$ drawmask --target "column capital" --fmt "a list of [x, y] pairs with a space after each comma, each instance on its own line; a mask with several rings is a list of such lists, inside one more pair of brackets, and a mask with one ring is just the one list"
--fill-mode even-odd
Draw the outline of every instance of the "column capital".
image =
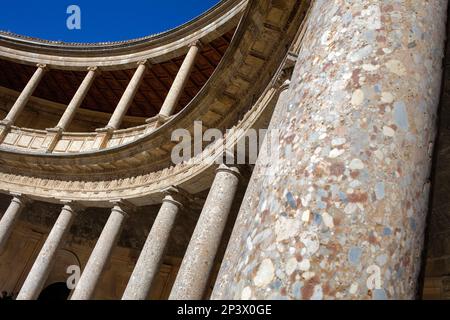
[[75, 201], [71, 200], [60, 200], [61, 204], [63, 204], [63, 209], [70, 211], [70, 212], [75, 214], [85, 209], [85, 207], [81, 204]]
[[190, 48], [194, 46], [199, 48], [200, 50], [203, 46], [203, 44], [201, 40], [197, 39], [198, 40], [195, 40], [188, 44], [188, 48]]
[[96, 66], [89, 66], [85, 69], [88, 71], [92, 71], [95, 72], [96, 75], [101, 74], [101, 72], [102, 72], [100, 68]]
[[125, 216], [125, 217], [136, 210], [136, 206], [130, 202], [126, 200], [122, 199], [118, 199], [116, 200], [112, 200], [109, 202], [113, 204], [113, 206], [112, 210], [118, 211], [119, 212]]
[[21, 193], [10, 192], [12, 193], [9, 194], [13, 197], [11, 201], [14, 202], [18, 203], [20, 205], [26, 205], [32, 202], [32, 200], [27, 196]]
[[141, 60], [137, 62], [137, 64], [138, 66], [143, 65], [147, 67], [149, 67], [150, 64], [148, 59], [143, 59], [145, 60]]
[[230, 173], [234, 175], [239, 178], [241, 177], [240, 171], [239, 170], [239, 166], [237, 165], [220, 164], [216, 170], [216, 173], [221, 172], [225, 172]]
[[39, 63], [35, 65], [37, 66], [35, 67], [42, 69], [44, 70], [42, 71], [48, 71], [49, 69], [48, 65], [47, 64], [43, 64]]
[[192, 201], [192, 197], [189, 193], [182, 189], [174, 186], [172, 186], [163, 190], [162, 193], [164, 196], [162, 202], [168, 202], [172, 203], [176, 205], [180, 208], [184, 207], [188, 202]]

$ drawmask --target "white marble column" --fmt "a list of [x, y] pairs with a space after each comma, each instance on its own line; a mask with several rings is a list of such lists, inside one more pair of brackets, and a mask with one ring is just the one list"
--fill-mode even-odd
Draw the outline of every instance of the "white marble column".
[[115, 130], [119, 128], [121, 124], [123, 119], [127, 112], [129, 107], [131, 104], [140, 85], [146, 70], [147, 66], [147, 61], [141, 61], [138, 66], [133, 76], [120, 100], [106, 128]]
[[143, 248], [125, 291], [121, 300], [145, 300], [148, 296], [153, 281], [158, 272], [178, 213], [182, 205], [180, 201], [180, 195], [176, 190], [172, 190], [165, 196], [161, 207]]
[[89, 67], [86, 75], [83, 81], [67, 107], [64, 113], [56, 127], [64, 131], [68, 128], [70, 124], [74, 117], [77, 110], [85, 98], [94, 81], [96, 76], [99, 72], [99, 69], [96, 67]]
[[225, 165], [220, 165], [218, 169], [213, 183], [194, 231], [184, 257], [170, 295], [169, 299], [174, 300], [195, 300], [202, 299], [213, 267], [214, 262], [232, 205], [239, 181], [239, 170], [235, 167], [229, 167]]
[[25, 87], [22, 91], [7, 115], [3, 121], [7, 123], [12, 125], [18, 117], [23, 109], [26, 105], [35, 90], [39, 84], [46, 70], [46, 65], [38, 64], [36, 70], [31, 78]]
[[83, 81], [67, 107], [56, 127], [47, 129], [47, 135], [44, 141], [43, 146], [47, 152], [51, 152], [55, 147], [61, 136], [63, 131], [66, 131], [73, 119], [79, 107], [85, 98], [94, 81], [96, 76], [99, 72], [99, 69], [96, 67], [89, 67], [86, 75]]
[[83, 271], [82, 275], [77, 284], [71, 300], [88, 300], [92, 298], [103, 271], [110, 258], [111, 253], [117, 242], [125, 219], [130, 210], [130, 206], [122, 201], [115, 202], [114, 208], [113, 206], [110, 216], [99, 238]]
[[0, 221], [0, 253], [2, 252], [12, 232], [13, 228], [18, 220], [19, 216], [26, 204], [27, 200], [23, 195], [19, 194], [14, 194], [10, 204], [8, 208], [2, 217]]
[[47, 238], [21, 289], [17, 297], [17, 300], [35, 300], [41, 292], [53, 265], [57, 251], [61, 246], [66, 236], [69, 232], [71, 226], [76, 215], [76, 211], [80, 208], [74, 204], [68, 203], [63, 208], [55, 224]]
[[22, 91], [7, 115], [4, 119], [0, 121], [0, 141], [2, 141], [5, 137], [9, 131], [10, 127], [13, 125], [28, 102], [33, 93], [39, 84], [44, 74], [47, 69], [46, 65], [38, 64], [36, 70], [33, 75], [30, 79], [25, 87]]
[[159, 115], [163, 117], [168, 117], [172, 115], [176, 107], [184, 88], [191, 73], [192, 67], [193, 67], [198, 53], [201, 47], [200, 41], [196, 41], [190, 45], [190, 48], [182, 64], [172, 85], [160, 110]]

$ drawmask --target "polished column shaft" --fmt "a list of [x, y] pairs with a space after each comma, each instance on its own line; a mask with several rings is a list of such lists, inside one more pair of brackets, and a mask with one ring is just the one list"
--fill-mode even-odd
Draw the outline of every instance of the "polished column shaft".
[[189, 50], [168, 93], [159, 113], [161, 116], [168, 117], [172, 115], [174, 111], [189, 77], [193, 66], [195, 62], [197, 55], [200, 49], [200, 42], [197, 41], [191, 45]]
[[306, 300], [363, 299], [415, 299], [417, 292], [429, 198], [430, 172], [442, 76], [442, 60], [446, 35], [447, 0], [383, 2], [368, 0], [343, 1], [313, 1], [305, 25], [306, 29], [292, 78], [287, 100], [274, 127], [280, 131], [276, 147], [280, 156], [271, 158], [270, 166], [256, 165], [252, 173], [253, 189], [245, 195], [243, 203], [249, 203], [238, 215], [212, 296], [218, 299], [301, 299]]
[[21, 112], [24, 108], [28, 102], [33, 93], [39, 84], [44, 74], [46, 69], [46, 65], [39, 65], [31, 78], [25, 87], [22, 91], [7, 115], [2, 122], [6, 123], [10, 125], [14, 124]]
[[47, 238], [21, 289], [17, 297], [17, 300], [32, 300], [37, 299], [47, 279], [52, 267], [58, 250], [61, 246], [72, 225], [75, 215], [75, 209], [73, 205], [65, 205], [62, 210], [55, 224]]
[[135, 72], [119, 102], [106, 128], [113, 129], [119, 129], [119, 128], [126, 113], [133, 100], [142, 80], [146, 70], [146, 61], [144, 61], [139, 63], [138, 67]]
[[148, 296], [153, 281], [159, 270], [169, 239], [172, 230], [178, 213], [182, 204], [175, 200], [172, 195], [167, 195], [164, 199], [161, 207], [143, 248], [122, 298], [124, 300], [145, 300]]
[[88, 71], [83, 81], [67, 107], [64, 113], [56, 127], [57, 128], [66, 131], [74, 117], [77, 110], [85, 98], [95, 79], [98, 70], [96, 67], [88, 68]]
[[0, 221], [0, 254], [5, 246], [7, 241], [12, 233], [13, 228], [16, 223], [18, 219], [20, 214], [25, 206], [25, 198], [21, 195], [13, 195], [13, 199], [12, 199], [10, 204]]
[[108, 261], [112, 251], [117, 242], [124, 222], [126, 217], [126, 213], [120, 204], [113, 207], [109, 218], [97, 242], [85, 267], [73, 294], [70, 300], [87, 300], [91, 299], [95, 291], [97, 284]]
[[218, 250], [238, 185], [239, 179], [239, 170], [235, 167], [228, 167], [222, 164], [217, 170], [215, 178], [192, 236], [170, 295], [169, 299], [175, 300], [192, 299], [202, 299], [207, 285], [217, 251]]

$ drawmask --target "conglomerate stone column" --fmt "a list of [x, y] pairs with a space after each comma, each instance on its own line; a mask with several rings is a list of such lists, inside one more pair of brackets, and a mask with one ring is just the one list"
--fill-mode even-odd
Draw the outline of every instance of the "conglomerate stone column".
[[172, 115], [180, 98], [189, 77], [199, 51], [201, 47], [201, 41], [196, 41], [190, 45], [190, 48], [182, 64], [172, 85], [160, 110], [159, 115], [163, 117], [168, 117]]
[[17, 297], [17, 300], [32, 300], [37, 299], [47, 279], [52, 267], [58, 250], [61, 246], [65, 238], [68, 233], [76, 215], [77, 206], [69, 203], [63, 207], [61, 212], [55, 224], [47, 238], [21, 289]]
[[272, 159], [269, 167], [256, 166], [252, 178], [261, 180], [243, 200], [251, 202], [246, 210], [240, 211], [213, 294], [214, 299], [286, 298], [291, 299], [405, 299], [415, 298], [427, 210], [432, 147], [436, 131], [435, 122], [441, 81], [447, 0], [382, 2], [374, 0], [319, 0], [314, 2], [307, 23], [307, 29], [293, 75], [287, 103], [276, 127], [280, 131], [279, 157]]
[[217, 170], [215, 178], [192, 236], [179, 270], [170, 295], [169, 299], [174, 300], [196, 299], [197, 300], [202, 298], [208, 283], [209, 278], [217, 251], [218, 250], [239, 182], [239, 170], [235, 167], [233, 167], [222, 164]]
[[118, 240], [124, 222], [127, 215], [126, 211], [130, 211], [129, 206], [121, 201], [114, 204], [116, 205], [112, 208], [110, 216], [95, 246], [72, 295], [70, 300], [87, 300], [91, 299], [95, 291], [98, 282], [107, 263], [108, 263], [110, 255]]
[[145, 243], [136, 265], [129, 281], [122, 298], [124, 300], [145, 300], [148, 296], [153, 281], [158, 272], [177, 216], [182, 204], [180, 201], [178, 192], [172, 189], [165, 197]]
[[7, 241], [12, 233], [13, 228], [18, 220], [19, 216], [23, 210], [27, 202], [27, 200], [23, 195], [19, 194], [13, 194], [13, 197], [9, 206], [2, 217], [0, 221], [0, 254], [5, 246]]

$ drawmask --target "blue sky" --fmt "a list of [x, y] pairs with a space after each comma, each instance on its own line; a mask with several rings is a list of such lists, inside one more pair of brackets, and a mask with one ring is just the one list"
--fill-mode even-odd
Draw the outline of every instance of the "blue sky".
[[[74, 0], [70, 1], [62, 0], [4, 0], [1, 5], [0, 14], [0, 30], [51, 40], [57, 40], [69, 42], [94, 42], [124, 40], [135, 38], [164, 31], [177, 26], [192, 19], [217, 4], [220, 0], [116, 0], [112, 1], [100, 0]], [[69, 16], [66, 12], [69, 5], [77, 5], [81, 11], [81, 30], [69, 30], [66, 25], [66, 21]]]

